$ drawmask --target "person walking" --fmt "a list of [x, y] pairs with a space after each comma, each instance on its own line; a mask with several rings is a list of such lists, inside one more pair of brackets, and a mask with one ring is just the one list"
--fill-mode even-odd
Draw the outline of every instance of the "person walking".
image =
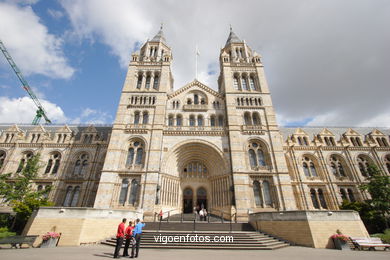
[[[137, 219], [136, 222], [135, 227], [133, 231], [133, 236], [135, 239], [135, 245], [133, 242], [132, 249], [132, 250], [130, 258], [137, 258], [139, 254], [139, 249], [141, 238], [142, 233], [142, 229], [145, 227], [145, 223], [143, 223], [143, 221], [139, 219]], [[135, 250], [135, 255], [134, 253]]]
[[116, 244], [115, 250], [114, 253], [114, 258], [120, 258], [119, 256], [119, 252], [123, 243], [124, 238], [125, 228], [126, 218], [123, 218], [121, 223], [118, 226], [116, 238], [117, 239]]
[[129, 256], [128, 251], [129, 246], [133, 239], [132, 232], [134, 228], [133, 223], [132, 221], [129, 221], [129, 226], [126, 228], [125, 233], [125, 238], [126, 238], [124, 251], [123, 254], [124, 257]]
[[200, 220], [201, 221], [203, 221], [204, 216], [204, 212], [202, 208], [199, 212]]

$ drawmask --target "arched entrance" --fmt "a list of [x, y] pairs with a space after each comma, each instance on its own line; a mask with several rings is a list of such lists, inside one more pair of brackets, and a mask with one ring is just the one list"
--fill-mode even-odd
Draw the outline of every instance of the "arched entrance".
[[197, 199], [196, 204], [199, 205], [199, 208], [206, 208], [207, 210], [207, 190], [202, 187], [201, 187], [197, 189]]
[[193, 190], [190, 188], [186, 188], [183, 192], [183, 213], [192, 213], [193, 211]]

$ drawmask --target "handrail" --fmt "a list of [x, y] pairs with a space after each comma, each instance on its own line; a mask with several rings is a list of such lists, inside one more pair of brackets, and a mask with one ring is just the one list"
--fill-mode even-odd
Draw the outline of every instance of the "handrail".
[[[164, 216], [165, 213], [168, 213], [167, 222], [169, 222], [170, 212], [173, 211], [179, 210], [177, 209], [172, 209], [164, 212], [162, 212], [162, 216]], [[160, 212], [154, 212], [154, 222], [156, 222], [156, 216], [160, 214]]]

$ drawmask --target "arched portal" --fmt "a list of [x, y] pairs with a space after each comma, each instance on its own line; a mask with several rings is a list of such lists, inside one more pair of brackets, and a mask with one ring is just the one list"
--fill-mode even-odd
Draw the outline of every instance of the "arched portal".
[[[161, 179], [161, 202], [162, 206], [173, 209], [175, 208], [182, 212], [187, 213], [193, 212], [194, 207], [199, 206], [200, 209], [202, 205], [209, 211], [213, 209], [218, 210], [230, 210], [233, 197], [232, 188], [232, 179], [228, 159], [221, 150], [213, 144], [202, 140], [188, 141], [178, 144], [172, 148], [169, 154], [163, 159], [162, 172], [164, 173]], [[179, 190], [177, 199], [175, 196], [175, 190]], [[173, 192], [175, 199], [169, 199]]]

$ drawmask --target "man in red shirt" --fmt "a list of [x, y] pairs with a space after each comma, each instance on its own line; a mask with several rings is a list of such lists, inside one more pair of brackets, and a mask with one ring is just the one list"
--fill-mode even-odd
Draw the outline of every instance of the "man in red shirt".
[[129, 225], [126, 229], [125, 232], [125, 237], [126, 239], [125, 246], [123, 254], [124, 257], [129, 256], [128, 251], [128, 250], [130, 243], [134, 238], [132, 236], [132, 232], [134, 228], [132, 221], [129, 221]]
[[118, 225], [117, 234], [116, 236], [117, 240], [114, 254], [114, 258], [121, 258], [118, 256], [121, 247], [123, 243], [124, 238], [125, 228], [126, 218], [123, 218], [122, 222]]

